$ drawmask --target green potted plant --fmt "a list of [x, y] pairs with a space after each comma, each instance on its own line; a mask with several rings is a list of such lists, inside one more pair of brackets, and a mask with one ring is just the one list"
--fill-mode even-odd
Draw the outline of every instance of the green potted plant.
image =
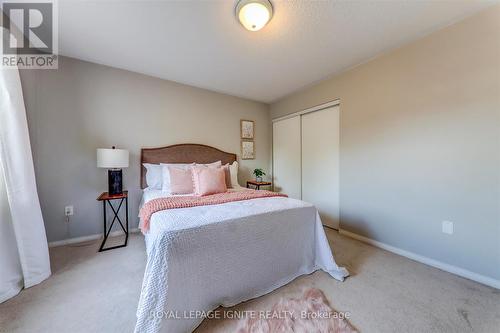
[[262, 176], [266, 175], [266, 173], [262, 170], [264, 169], [258, 168], [256, 169], [254, 169], [253, 174], [255, 175], [257, 183], [258, 182], [262, 182]]

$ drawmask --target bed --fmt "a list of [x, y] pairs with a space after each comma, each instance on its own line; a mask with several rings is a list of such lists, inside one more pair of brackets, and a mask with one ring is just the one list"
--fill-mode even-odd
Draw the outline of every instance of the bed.
[[[317, 211], [313, 205], [302, 201], [283, 197], [271, 197], [231, 202], [215, 205], [163, 210], [152, 214], [146, 238], [147, 263], [137, 313], [136, 332], [189, 332], [195, 329], [209, 312], [221, 305], [227, 307], [268, 293], [288, 283], [299, 276], [321, 269], [341, 282], [348, 274], [346, 269], [336, 265]], [[144, 163], [209, 163], [220, 160], [224, 164], [236, 161], [236, 155], [224, 152], [213, 147], [195, 144], [184, 144], [152, 149], [143, 149], [141, 153], [141, 187], [146, 188]], [[144, 189], [143, 204], [165, 195], [162, 191]], [[246, 191], [243, 187], [236, 186], [230, 191]]]

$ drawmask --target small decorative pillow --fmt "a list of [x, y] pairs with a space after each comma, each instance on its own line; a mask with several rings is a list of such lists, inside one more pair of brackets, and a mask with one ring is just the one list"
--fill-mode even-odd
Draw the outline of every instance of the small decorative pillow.
[[203, 196], [218, 193], [222, 193], [227, 191], [225, 179], [225, 171], [221, 168], [215, 168], [200, 166], [194, 166], [191, 168], [192, 172], [192, 180], [194, 187], [194, 191], [195, 195], [199, 196]]
[[229, 163], [225, 164], [226, 165], [221, 166], [222, 170], [224, 170], [225, 176], [225, 181], [227, 189], [232, 187], [231, 182], [230, 166]]
[[183, 168], [168, 166], [168, 169], [170, 177], [170, 193], [174, 195], [185, 194], [193, 194], [193, 179], [192, 170], [189, 168]]

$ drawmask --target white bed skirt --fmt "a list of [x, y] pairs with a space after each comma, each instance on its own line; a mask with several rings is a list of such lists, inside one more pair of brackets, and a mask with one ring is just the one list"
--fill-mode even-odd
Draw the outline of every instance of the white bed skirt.
[[266, 294], [288, 283], [297, 277], [321, 269], [341, 282], [349, 274], [345, 268], [337, 266], [328, 243], [320, 218], [315, 207], [302, 201], [286, 198], [264, 198], [219, 205], [162, 211], [153, 215], [150, 232], [146, 236], [148, 259], [137, 314], [136, 332], [189, 332], [195, 329], [204, 318], [191, 315], [196, 311], [208, 312], [222, 305], [228, 307]]

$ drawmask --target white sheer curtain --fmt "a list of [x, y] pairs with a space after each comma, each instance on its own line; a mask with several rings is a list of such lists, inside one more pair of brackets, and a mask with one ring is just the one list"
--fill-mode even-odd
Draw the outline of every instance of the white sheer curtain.
[[25, 109], [19, 73], [17, 69], [0, 68], [0, 219], [0, 303], [17, 294], [20, 290], [40, 283], [51, 274], [47, 242], [36, 186], [34, 170]]

